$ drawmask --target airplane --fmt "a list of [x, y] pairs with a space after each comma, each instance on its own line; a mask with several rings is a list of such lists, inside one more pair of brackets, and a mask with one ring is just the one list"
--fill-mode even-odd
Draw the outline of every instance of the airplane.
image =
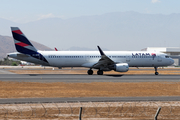
[[62, 68], [63, 67], [85, 67], [90, 69], [87, 72], [88, 75], [93, 75], [93, 70], [91, 69], [98, 69], [97, 74], [102, 76], [104, 71], [109, 71], [113, 70], [117, 72], [127, 72], [129, 69], [129, 67], [154, 67], [155, 71], [155, 75], [158, 75], [157, 68], [172, 65], [175, 61], [166, 54], [160, 52], [140, 51], [104, 51], [98, 46], [97, 45], [98, 51], [41, 51], [36, 49], [18, 27], [11, 27], [13, 37], [15, 45], [17, 52], [11, 53], [10, 53], [6, 56], [20, 60], [29, 62], [42, 65], [45, 66], [50, 66]]

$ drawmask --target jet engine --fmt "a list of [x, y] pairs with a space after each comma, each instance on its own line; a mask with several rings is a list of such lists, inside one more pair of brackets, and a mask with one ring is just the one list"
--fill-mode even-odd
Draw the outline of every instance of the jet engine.
[[127, 72], [129, 69], [129, 65], [126, 63], [117, 63], [119, 64], [115, 64], [114, 69], [115, 71], [120, 72]]

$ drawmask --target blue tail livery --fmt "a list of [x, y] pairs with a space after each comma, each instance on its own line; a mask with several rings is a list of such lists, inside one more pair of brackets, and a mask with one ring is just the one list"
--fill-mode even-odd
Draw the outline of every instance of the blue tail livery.
[[12, 33], [14, 40], [15, 46], [17, 51], [24, 54], [29, 55], [37, 59], [42, 60], [45, 62], [49, 62], [44, 58], [44, 56], [37, 51], [37, 50], [31, 43], [23, 33], [18, 27], [11, 27]]

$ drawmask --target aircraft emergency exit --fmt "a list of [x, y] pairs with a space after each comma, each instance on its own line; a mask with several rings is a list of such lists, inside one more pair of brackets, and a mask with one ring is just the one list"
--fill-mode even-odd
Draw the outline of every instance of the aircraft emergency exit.
[[11, 27], [12, 33], [14, 40], [15, 45], [17, 52], [11, 53], [8, 54], [8, 57], [14, 58], [20, 60], [29, 62], [42, 65], [44, 66], [63, 67], [86, 67], [90, 69], [87, 71], [88, 75], [92, 75], [93, 73], [93, 69], [98, 69], [97, 74], [99, 75], [103, 75], [103, 71], [109, 71], [113, 70], [119, 72], [127, 72], [129, 69], [129, 67], [154, 67], [155, 69], [155, 75], [158, 75], [157, 68], [160, 67], [172, 65], [174, 62], [174, 60], [170, 58], [170, 57], [163, 53], [158, 52], [142, 51], [103, 51], [98, 45], [98, 51], [41, 51], [36, 49], [22, 32], [18, 27]]

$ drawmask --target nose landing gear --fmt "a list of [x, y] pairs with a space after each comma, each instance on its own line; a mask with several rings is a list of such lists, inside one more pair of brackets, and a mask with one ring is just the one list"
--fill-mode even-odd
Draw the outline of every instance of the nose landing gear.
[[155, 75], [159, 75], [159, 73], [157, 71], [157, 67], [153, 67], [155, 68]]

